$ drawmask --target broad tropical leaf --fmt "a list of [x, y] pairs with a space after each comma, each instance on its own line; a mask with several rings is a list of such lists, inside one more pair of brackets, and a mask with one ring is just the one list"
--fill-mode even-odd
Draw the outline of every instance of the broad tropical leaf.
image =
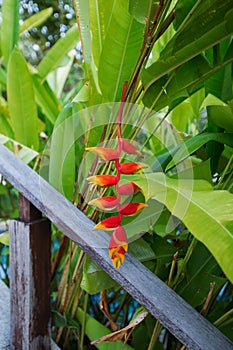
[[77, 26], [73, 26], [66, 34], [64, 37], [60, 38], [57, 42], [49, 51], [43, 59], [38, 66], [38, 72], [42, 80], [42, 81], [46, 78], [48, 74], [56, 68], [57, 68], [64, 58], [69, 52], [72, 49], [77, 45], [79, 38], [78, 30]]
[[50, 156], [49, 171], [49, 182], [58, 190], [71, 200], [73, 195], [75, 178], [75, 151], [74, 146], [75, 146], [73, 126], [74, 126], [73, 122], [72, 111], [73, 113], [72, 107], [67, 107], [62, 111], [57, 120], [55, 124], [51, 142]]
[[35, 92], [36, 101], [40, 107], [45, 116], [52, 124], [52, 126], [55, 122], [62, 108], [61, 103], [57, 97], [55, 96], [47, 81], [44, 81], [44, 83], [38, 74], [33, 74], [32, 76]]
[[205, 144], [210, 141], [214, 141], [233, 147], [233, 134], [231, 133], [209, 133], [205, 132], [190, 138], [182, 144], [178, 151], [173, 155], [172, 159], [168, 165], [167, 166], [166, 170], [168, 170], [178, 164]]
[[[107, 31], [109, 22], [111, 20], [111, 16], [108, 15], [112, 13], [112, 9], [114, 4], [114, 0], [108, 0], [107, 2], [104, 0], [89, 0], [90, 8], [90, 26], [92, 38], [92, 52], [95, 64], [98, 68], [101, 53], [103, 48], [103, 46]], [[84, 44], [85, 46], [85, 41]]]
[[[87, 313], [83, 313], [85, 312], [80, 308], [78, 308], [76, 315], [76, 316], [78, 320], [82, 325], [82, 323], [85, 318], [85, 332], [90, 340], [92, 341], [104, 335], [110, 334], [112, 332], [111, 331]], [[99, 344], [96, 345], [97, 349], [102, 350], [122, 350], [122, 346], [126, 350], [133, 350], [133, 348], [127, 344], [124, 345], [122, 340], [117, 342], [111, 343], [108, 342]]]
[[[144, 75], [151, 76], [150, 80], [147, 77], [144, 84], [146, 92], [150, 94], [150, 90], [157, 81], [168, 73], [176, 69], [186, 62], [198, 55], [199, 55], [210, 47], [215, 45], [229, 37], [233, 34], [233, 23], [231, 19], [233, 12], [233, 4], [231, 0], [220, 2], [216, 0], [209, 2], [200, 2], [193, 12], [190, 20], [185, 23], [182, 27], [173, 37], [162, 52], [157, 62], [145, 70]], [[202, 60], [201, 67], [201, 72], [199, 72], [199, 76], [206, 75], [209, 70], [210, 73], [210, 67], [207, 69], [209, 63]], [[189, 73], [188, 69], [183, 72], [183, 77]], [[224, 61], [227, 61], [231, 58], [227, 54]], [[191, 37], [196, 39], [194, 40], [190, 40]], [[146, 101], [147, 105], [149, 105], [148, 100]], [[230, 55], [232, 58], [232, 49]], [[182, 70], [184, 69], [182, 65]], [[144, 98], [149, 99], [149, 97]]]
[[233, 281], [233, 272], [231, 260], [233, 248], [233, 232], [232, 228], [233, 216], [233, 195], [227, 191], [214, 191], [212, 187], [208, 182], [201, 180], [184, 180], [172, 179], [166, 176], [162, 173], [149, 174], [144, 178], [137, 176], [130, 176], [130, 181], [134, 181], [137, 185], [141, 187], [147, 198], [151, 197], [166, 205], [172, 214], [180, 219], [185, 224], [192, 234], [208, 248], [215, 258], [231, 282]]
[[17, 47], [15, 47], [10, 57], [7, 76], [7, 90], [10, 116], [16, 140], [25, 145], [36, 150], [37, 150], [38, 146], [39, 137], [37, 109], [31, 75], [25, 60]]
[[113, 10], [102, 52], [100, 59], [99, 70], [98, 74], [100, 87], [105, 100], [112, 101], [119, 101], [120, 99], [123, 83], [129, 79], [137, 59], [143, 39], [143, 32], [144, 26], [136, 21], [129, 13], [128, 10], [127, 2], [120, 0], [116, 0]]
[[[213, 65], [209, 63], [203, 54], [198, 55], [182, 65], [177, 71], [173, 78], [169, 81], [169, 76], [163, 77], [151, 85], [151, 79], [155, 74], [156, 66], [154, 65], [145, 70], [142, 75], [142, 79], [147, 91], [143, 100], [146, 106], [151, 106], [155, 100], [155, 96], [159, 96], [153, 109], [159, 110], [168, 105], [171, 109], [205, 85], [204, 82], [213, 75], [215, 76], [224, 69], [228, 69], [233, 60], [233, 42], [229, 48], [227, 56]], [[162, 88], [166, 85], [166, 89]]]
[[11, 53], [14, 47], [17, 43], [19, 38], [19, 1], [17, 0], [4, 0], [2, 6], [2, 13], [1, 36], [1, 49], [3, 54], [5, 67], [7, 67], [8, 61]]

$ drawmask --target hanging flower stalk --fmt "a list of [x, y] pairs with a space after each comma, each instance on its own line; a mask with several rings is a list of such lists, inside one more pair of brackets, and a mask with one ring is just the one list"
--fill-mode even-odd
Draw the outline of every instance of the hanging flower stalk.
[[121, 102], [117, 120], [117, 150], [103, 147], [93, 147], [87, 148], [88, 151], [93, 152], [106, 161], [115, 161], [116, 175], [102, 175], [90, 176], [87, 180], [91, 183], [93, 183], [103, 187], [110, 186], [115, 186], [117, 196], [107, 196], [94, 199], [88, 203], [102, 210], [109, 211], [115, 210], [117, 214], [98, 223], [93, 229], [96, 230], [102, 229], [104, 230], [113, 231], [109, 243], [109, 254], [115, 268], [119, 268], [124, 261], [125, 254], [128, 249], [128, 242], [126, 233], [122, 223], [123, 216], [131, 216], [136, 214], [148, 205], [141, 203], [132, 203], [122, 204], [122, 196], [127, 196], [135, 194], [139, 188], [135, 183], [131, 182], [121, 185], [119, 183], [121, 178], [121, 174], [133, 174], [148, 166], [142, 164], [133, 162], [125, 163], [120, 163], [120, 157], [123, 151], [127, 154], [136, 154], [141, 155], [140, 151], [125, 139], [122, 138], [121, 129], [122, 116], [126, 93], [127, 83], [125, 83], [123, 89]]

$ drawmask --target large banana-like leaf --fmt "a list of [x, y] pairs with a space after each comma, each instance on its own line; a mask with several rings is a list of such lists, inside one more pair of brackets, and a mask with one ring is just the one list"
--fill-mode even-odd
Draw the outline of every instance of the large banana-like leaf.
[[173, 156], [171, 161], [170, 162], [167, 166], [166, 170], [168, 170], [178, 164], [205, 144], [210, 141], [214, 141], [233, 147], [233, 133], [210, 133], [204, 132], [206, 133], [199, 134], [189, 139], [182, 144], [178, 150]]
[[140, 176], [130, 176], [128, 181], [133, 181], [142, 188], [146, 198], [153, 198], [164, 204], [174, 216], [178, 217], [186, 226], [191, 233], [208, 248], [215, 258], [230, 281], [233, 282], [232, 256], [233, 248], [233, 195], [227, 191], [215, 191], [209, 183], [203, 180], [192, 180], [172, 179], [166, 176], [162, 173], [152, 173], [143, 178]]
[[58, 67], [64, 58], [64, 56], [68, 54], [71, 49], [75, 48], [78, 42], [79, 38], [78, 30], [77, 26], [74, 26], [70, 29], [69, 29], [65, 36], [59, 39], [56, 43], [49, 51], [43, 59], [38, 66], [38, 72], [42, 80], [43, 81], [51, 71]]
[[90, 20], [90, 26], [92, 38], [92, 52], [95, 64], [98, 68], [99, 64], [100, 56], [102, 51], [103, 45], [106, 35], [109, 22], [112, 17], [108, 15], [112, 13], [113, 6], [114, 4], [114, 0], [107, 0], [109, 1], [101, 0], [89, 0], [90, 8], [90, 12], [89, 16]]
[[37, 150], [39, 141], [39, 137], [37, 109], [31, 75], [26, 62], [24, 58], [17, 47], [15, 47], [10, 57], [8, 66], [7, 81], [7, 91], [10, 116], [14, 131], [15, 139], [21, 143], [33, 149]]
[[90, 23], [89, 12], [90, 8], [89, 4], [89, 0], [75, 0], [76, 2], [77, 12], [76, 17], [78, 14], [79, 25], [80, 35], [82, 44], [83, 54], [85, 62], [90, 66], [93, 58], [92, 55], [92, 43], [90, 27]]
[[32, 77], [35, 91], [36, 101], [40, 107], [46, 118], [53, 124], [55, 123], [56, 119], [62, 108], [61, 103], [57, 97], [55, 95], [49, 85], [47, 81], [42, 81], [40, 76], [37, 74], [33, 74]]
[[11, 53], [15, 45], [17, 44], [19, 36], [19, 1], [17, 0], [4, 0], [2, 6], [2, 13], [1, 36], [1, 48], [3, 55], [4, 59], [5, 67], [7, 67], [8, 61]]
[[64, 108], [59, 116], [55, 124], [53, 133], [51, 141], [50, 158], [49, 169], [49, 182], [58, 190], [71, 200], [73, 195], [75, 179], [75, 151], [74, 128], [74, 119], [72, 116], [73, 111], [72, 106]]
[[[231, 0], [227, 0], [221, 3], [217, 0], [211, 1], [201, 1], [194, 11], [190, 20], [186, 22], [170, 41], [162, 52], [159, 59], [151, 67], [147, 68], [144, 74], [147, 75], [147, 78], [144, 84], [147, 93], [150, 93], [150, 89], [159, 79], [191, 59], [200, 54], [207, 49], [217, 44], [233, 34], [233, 23], [232, 19], [233, 11], [233, 4]], [[188, 73], [188, 69], [184, 72], [183, 70], [183, 77]], [[226, 55], [225, 60], [231, 59]], [[230, 55], [232, 58], [232, 49]], [[193, 41], [189, 39], [193, 37]], [[149, 74], [151, 79], [148, 79]], [[205, 70], [208, 70], [206, 66]]]
[[24, 21], [20, 27], [20, 35], [21, 35], [26, 31], [30, 30], [32, 28], [37, 27], [41, 25], [51, 16], [53, 12], [53, 8], [51, 7], [48, 8], [43, 10], [36, 13], [30, 17], [24, 20]]
[[100, 57], [99, 72], [99, 82], [101, 90], [105, 100], [112, 101], [119, 101], [124, 81], [129, 79], [139, 54], [143, 39], [143, 32], [144, 26], [136, 21], [128, 12], [128, 1], [120, 0], [116, 0], [113, 10], [102, 52]]
[[[193, 58], [189, 61], [185, 63], [179, 68], [174, 76], [168, 84], [169, 76], [163, 77], [150, 86], [150, 82], [155, 73], [153, 70], [157, 68], [153, 65], [144, 71], [142, 75], [143, 85], [149, 87], [144, 97], [143, 101], [146, 106], [151, 106], [155, 100], [156, 95], [158, 97], [153, 109], [160, 110], [166, 106], [173, 108], [191, 95], [203, 86], [205, 81], [215, 73], [219, 73], [224, 68], [231, 68], [229, 64], [233, 62], [233, 42], [232, 42], [223, 61], [220, 61], [213, 65], [209, 63], [205, 57], [201, 54]], [[163, 89], [165, 85], [167, 89]]]

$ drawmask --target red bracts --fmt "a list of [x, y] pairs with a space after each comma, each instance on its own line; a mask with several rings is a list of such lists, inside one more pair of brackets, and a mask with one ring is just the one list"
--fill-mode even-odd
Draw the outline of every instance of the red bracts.
[[126, 83], [123, 89], [123, 93], [117, 121], [118, 141], [118, 145], [116, 150], [106, 147], [92, 147], [85, 149], [90, 152], [93, 152], [106, 161], [115, 161], [116, 175], [102, 175], [90, 176], [87, 180], [91, 183], [101, 186], [114, 186], [117, 194], [116, 196], [109, 196], [97, 198], [90, 201], [89, 204], [93, 205], [102, 210], [108, 211], [113, 210], [119, 214], [103, 220], [94, 227], [94, 231], [100, 229], [113, 231], [109, 243], [109, 255], [115, 268], [119, 268], [124, 261], [125, 255], [128, 249], [128, 242], [126, 232], [122, 225], [122, 217], [135, 215], [148, 206], [144, 203], [132, 203], [122, 204], [122, 196], [132, 196], [140, 189], [135, 183], [131, 182], [119, 185], [121, 174], [133, 174], [147, 167], [148, 165], [134, 162], [120, 163], [120, 157], [122, 152], [129, 154], [136, 154], [141, 157], [141, 152], [129, 141], [121, 138], [121, 118], [126, 92]]

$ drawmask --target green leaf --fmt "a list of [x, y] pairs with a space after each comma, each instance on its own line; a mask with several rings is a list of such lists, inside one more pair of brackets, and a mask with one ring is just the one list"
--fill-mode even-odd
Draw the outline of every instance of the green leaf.
[[0, 242], [1, 244], [9, 246], [10, 244], [9, 232], [5, 232], [5, 233], [0, 234]]
[[129, 243], [129, 252], [132, 256], [136, 257], [139, 261], [143, 262], [148, 261], [155, 259], [155, 255], [152, 249], [148, 243], [142, 238], [140, 238], [135, 241], [131, 243]]
[[145, 24], [148, 16], [149, 12], [150, 1], [146, 0], [129, 0], [129, 12], [135, 19], [141, 23]]
[[[88, 337], [91, 341], [93, 341], [103, 336], [111, 333], [109, 329], [96, 320], [88, 314], [84, 312], [81, 308], [77, 308], [76, 316], [78, 320], [82, 325], [84, 319], [85, 323], [85, 332]], [[123, 341], [118, 341], [116, 342], [106, 342], [100, 343], [95, 345], [96, 348], [100, 350], [122, 350], [123, 345]], [[125, 350], [134, 350], [127, 344], [125, 344], [124, 347]]]
[[[232, 99], [232, 88], [231, 90], [232, 83], [231, 64], [227, 65], [229, 66], [224, 67], [216, 73], [206, 81], [205, 86], [206, 94], [210, 94], [214, 95], [225, 102], [226, 102]], [[228, 38], [222, 42], [214, 47], [213, 49], [207, 50], [206, 55], [208, 59], [213, 65], [217, 62], [221, 62], [223, 56], [225, 56], [231, 43], [231, 38]]]
[[31, 148], [38, 149], [38, 125], [37, 106], [36, 106], [32, 80], [27, 64], [25, 60], [17, 47], [15, 47], [9, 59], [7, 79], [7, 88], [8, 100], [10, 116], [14, 130], [15, 139], [21, 143]]
[[214, 258], [205, 247], [205, 246], [198, 242], [187, 264], [186, 272], [182, 281], [176, 289], [176, 292], [190, 304], [194, 307], [196, 307], [204, 303], [209, 291], [210, 287], [210, 283], [216, 282], [213, 291], [213, 296], [226, 281], [225, 278], [220, 277], [221, 271], [218, 266]]
[[194, 6], [197, 2], [197, 0], [179, 0], [176, 5], [175, 9], [174, 26], [176, 30], [177, 30], [182, 23], [188, 15], [193, 8]]
[[36, 102], [37, 102], [46, 118], [53, 124], [54, 124], [60, 112], [62, 107], [60, 102], [55, 95], [49, 85], [47, 81], [42, 82], [41, 77], [37, 74], [33, 74], [33, 76], [32, 76], [35, 92]]
[[4, 0], [2, 6], [2, 13], [1, 36], [1, 49], [3, 54], [5, 67], [7, 67], [10, 55], [13, 50], [14, 46], [18, 43], [19, 35], [19, 1], [17, 0]]
[[[204, 86], [204, 81], [214, 74], [214, 75], [223, 69], [223, 67], [228, 66], [233, 60], [233, 55], [229, 55], [223, 60], [211, 65], [204, 56], [200, 54], [182, 65], [177, 71], [176, 73], [169, 83], [168, 82], [169, 76], [163, 77], [155, 82], [153, 78], [156, 73], [156, 63], [147, 69], [143, 71], [142, 75], [143, 83], [145, 87], [146, 93], [143, 99], [145, 105], [150, 106], [154, 103], [156, 96], [159, 96], [154, 107], [157, 111], [167, 106], [169, 106], [171, 110], [173, 108], [182, 101]], [[231, 51], [232, 44], [228, 49]], [[167, 89], [163, 89], [165, 85]]]
[[232, 221], [233, 213], [233, 195], [226, 191], [214, 191], [212, 187], [208, 182], [200, 180], [186, 180], [172, 179], [166, 176], [162, 173], [147, 174], [146, 179], [139, 176], [130, 176], [129, 181], [134, 181], [143, 191], [147, 198], [151, 197], [166, 205], [172, 214], [180, 219], [194, 236], [206, 246], [213, 255], [224, 272], [231, 282], [233, 281], [233, 273], [231, 261], [233, 248], [233, 233], [231, 229], [231, 225], [226, 224]]
[[[233, 8], [233, 4], [231, 0], [227, 0], [221, 3], [217, 0], [201, 2], [194, 13], [193, 13], [191, 18], [182, 29], [183, 30], [177, 32], [173, 38], [168, 44], [162, 53], [161, 52], [160, 61], [156, 65], [162, 64], [161, 68], [158, 67], [158, 73], [166, 67], [170, 70], [175, 68], [178, 65], [199, 54], [203, 51], [225, 39], [233, 34], [233, 24], [232, 20]], [[194, 40], [190, 40], [191, 37], [196, 39]]]
[[[233, 33], [233, 23], [230, 18], [233, 14], [233, 4], [231, 0], [221, 2], [215, 0], [210, 2], [200, 2], [191, 17], [181, 29], [173, 37], [161, 53], [160, 58], [143, 73], [144, 86], [146, 91], [155, 83], [160, 87], [159, 91], [163, 91], [162, 87], [166, 86], [167, 78], [164, 81], [158, 82], [159, 79], [163, 77], [168, 73], [176, 69], [185, 63], [193, 59], [191, 71], [182, 67], [177, 72], [175, 76], [175, 82], [179, 84], [179, 93], [176, 100], [180, 94], [186, 92], [187, 98], [187, 90], [193, 92], [197, 90], [199, 84], [210, 75], [214, 73], [214, 67], [222, 68], [220, 62], [215, 62], [212, 68], [202, 55], [202, 52], [231, 36]], [[225, 65], [230, 58], [232, 62], [232, 45], [231, 45], [224, 59]], [[176, 89], [172, 89], [173, 95]], [[194, 62], [198, 63], [195, 68]], [[196, 68], [201, 69], [199, 73]], [[190, 38], [195, 38], [195, 40], [190, 40]], [[195, 60], [193, 58], [198, 55]], [[166, 101], [165, 105], [169, 105]], [[149, 105], [149, 100], [146, 104]], [[154, 95], [156, 97], [158, 93]], [[166, 96], [162, 96], [164, 99]]]
[[38, 27], [44, 23], [53, 13], [53, 9], [54, 8], [50, 7], [38, 12], [26, 19], [24, 21], [20, 27], [20, 34], [21, 36], [24, 32], [36, 27]]
[[75, 177], [75, 151], [74, 128], [74, 119], [72, 115], [73, 111], [72, 106], [68, 106], [63, 109], [59, 116], [55, 124], [52, 136], [50, 153], [49, 174], [49, 181], [55, 188], [66, 196], [70, 201], [72, 198], [74, 189]]
[[[90, 15], [89, 13], [90, 22], [90, 26], [92, 37], [92, 52], [95, 64], [98, 68], [101, 53], [103, 48], [104, 41], [107, 33], [108, 25], [112, 15], [112, 11], [114, 3], [114, 0], [107, 0], [109, 1], [101, 0], [89, 0], [89, 7]], [[84, 43], [84, 47], [86, 47], [87, 43], [85, 39]]]
[[13, 139], [4, 135], [1, 135], [0, 133], [0, 143], [1, 143], [7, 147], [8, 147], [9, 143], [10, 145], [14, 145], [14, 147], [9, 147], [21, 160], [27, 164], [31, 162], [39, 153], [36, 151], [30, 148], [26, 147]]
[[77, 26], [73, 26], [72, 28], [68, 30], [65, 36], [59, 39], [56, 43], [49, 51], [43, 59], [38, 66], [38, 72], [42, 80], [46, 79], [47, 75], [56, 68], [57, 68], [64, 58], [69, 52], [72, 49], [77, 45], [79, 38], [78, 30]]
[[92, 44], [90, 26], [90, 19], [89, 14], [90, 6], [89, 1], [83, 0], [75, 0], [77, 5], [78, 15], [79, 25], [81, 33], [80, 37], [82, 44], [83, 54], [85, 62], [89, 65], [91, 65], [92, 61]]
[[91, 258], [87, 257], [86, 256], [83, 268], [83, 277], [81, 282], [81, 286], [87, 293], [91, 294], [95, 294], [100, 292], [106, 289], [114, 288], [117, 284], [113, 279], [94, 262]]
[[5, 70], [0, 67], [0, 82], [3, 87], [6, 88], [7, 79]]
[[217, 126], [223, 129], [227, 132], [232, 132], [233, 134], [233, 112], [229, 106], [209, 106], [208, 109], [208, 116], [210, 121]]
[[129, 79], [137, 60], [143, 39], [143, 32], [144, 26], [133, 19], [135, 18], [128, 13], [128, 1], [120, 0], [116, 0], [109, 25], [108, 30], [101, 55], [98, 74], [100, 87], [105, 100], [111, 101], [118, 101], [120, 100], [123, 83]]
[[170, 162], [167, 166], [166, 171], [167, 171], [173, 167], [181, 162], [197, 150], [208, 142], [210, 141], [214, 141], [233, 147], [233, 137], [232, 133], [209, 133], [205, 132], [203, 133], [195, 136], [189, 139], [182, 144], [179, 149], [173, 156], [172, 160]]

